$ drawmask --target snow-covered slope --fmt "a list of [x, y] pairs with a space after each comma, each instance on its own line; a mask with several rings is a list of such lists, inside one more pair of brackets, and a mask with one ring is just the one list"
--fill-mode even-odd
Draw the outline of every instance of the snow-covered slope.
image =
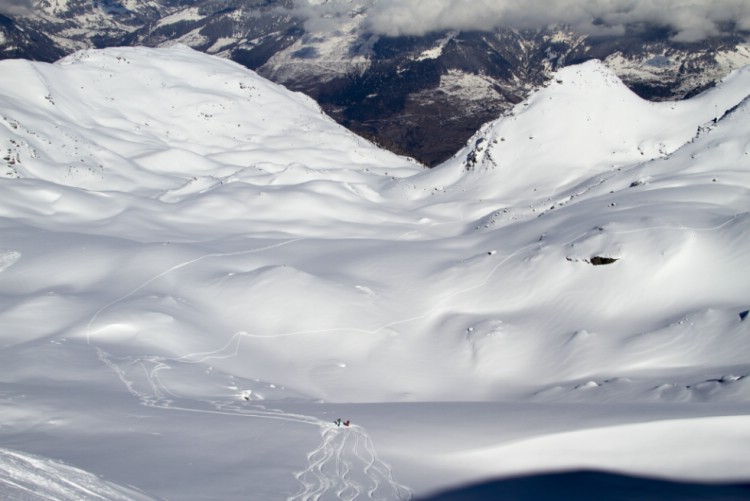
[[[381, 14], [393, 3], [370, 0], [330, 0], [318, 2], [283, 0], [151, 0], [145, 1], [17, 0], [0, 14], [0, 58], [21, 58], [49, 62], [83, 48], [122, 46], [165, 47], [179, 42], [200, 51], [232, 59], [281, 84], [314, 97], [337, 121], [396, 151], [405, 152], [432, 166], [450, 157], [485, 122], [494, 119], [548, 80], [557, 68], [591, 59], [601, 59], [640, 95], [650, 99], [682, 99], [713, 85], [731, 71], [750, 63], [750, 52], [739, 22], [703, 31], [707, 39], [689, 42], [663, 29], [659, 19], [650, 28], [637, 23], [621, 33], [604, 29], [610, 36], [573, 25], [544, 23], [525, 29], [513, 22], [505, 28], [487, 25], [479, 32], [452, 20], [414, 36], [410, 31], [393, 30], [393, 23], [384, 23]], [[413, 17], [407, 7], [393, 19]], [[474, 9], [464, 9], [467, 17], [475, 17]], [[482, 11], [497, 11], [496, 7], [486, 6]]]
[[[460, 181], [462, 189], [473, 182], [472, 193], [481, 190], [482, 197], [492, 197], [511, 203], [536, 199], [542, 194], [564, 193], [583, 180], [615, 171], [623, 166], [665, 157], [692, 139], [701, 127], [717, 119], [747, 95], [750, 82], [750, 70], [741, 70], [730, 75], [720, 87], [688, 101], [652, 103], [641, 99], [626, 87], [613, 72], [598, 61], [590, 61], [581, 65], [561, 69], [547, 87], [540, 89], [506, 116], [485, 125], [453, 159], [435, 170], [447, 177], [442, 183]], [[474, 176], [464, 176], [465, 171], [476, 172]], [[432, 173], [422, 177], [433, 178], [437, 175]]]
[[[42, 456], [46, 473], [59, 461], [160, 499], [404, 499], [497, 476], [574, 468], [593, 468], [695, 481], [748, 480], [744, 446], [749, 441], [750, 375], [747, 312], [750, 308], [750, 138], [747, 71], [738, 72], [713, 91], [683, 103], [653, 104], [639, 100], [598, 62], [567, 69], [508, 116], [486, 126], [455, 159], [429, 171], [355, 137], [326, 118], [308, 98], [289, 93], [232, 63], [176, 46], [170, 49], [111, 49], [78, 53], [54, 65], [14, 61], [0, 62], [0, 130], [6, 177], [0, 180], [0, 405], [4, 415], [0, 435], [9, 454]], [[0, 486], [9, 485], [14, 473], [0, 473]], [[73, 484], [88, 476], [70, 469]], [[332, 423], [338, 417], [352, 420], [349, 427]], [[92, 486], [91, 500], [107, 484]]]
[[65, 501], [77, 501], [83, 499], [104, 499], [114, 501], [146, 501], [150, 498], [132, 489], [120, 487], [106, 482], [91, 474], [58, 462], [35, 456], [0, 448], [0, 490], [4, 499], [11, 500], [38, 501], [50, 500]]
[[[261, 162], [284, 167], [304, 157], [306, 166], [315, 169], [339, 168], [334, 159], [351, 170], [387, 164], [396, 170], [405, 164], [392, 155], [381, 151], [340, 127], [322, 113], [312, 100], [264, 80], [233, 62], [208, 57], [199, 68], [195, 66], [196, 53], [182, 45], [163, 51], [165, 60], [153, 60], [148, 49], [111, 49], [105, 52], [85, 51], [74, 54], [53, 65], [40, 65], [21, 60], [5, 61], [9, 75], [3, 108], [5, 125], [11, 127], [17, 142], [10, 152], [17, 162], [6, 170], [6, 176], [37, 177], [72, 186], [123, 191], [171, 187], [176, 179], [212, 176], [229, 171], [233, 174]], [[40, 114], [49, 118], [46, 123], [35, 123], [32, 131], [25, 124]]]

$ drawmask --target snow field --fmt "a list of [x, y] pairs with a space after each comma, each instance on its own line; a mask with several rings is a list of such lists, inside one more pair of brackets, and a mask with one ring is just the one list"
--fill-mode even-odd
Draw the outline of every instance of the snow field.
[[[747, 479], [743, 466], [750, 375], [748, 332], [750, 217], [746, 70], [731, 75], [720, 87], [687, 102], [654, 104], [641, 102], [598, 62], [567, 69], [508, 116], [486, 126], [454, 159], [430, 171], [377, 148], [335, 125], [308, 99], [267, 82], [235, 64], [178, 47], [167, 49], [111, 49], [78, 53], [54, 65], [6, 61], [8, 81], [0, 82], [0, 142], [11, 152], [0, 187], [0, 345], [3, 464], [15, 465], [0, 477], [2, 489], [90, 499], [135, 486], [154, 499], [406, 499], [494, 477], [583, 467], [680, 479], [730, 481]], [[91, 492], [44, 491], [60, 460], [77, 469], [63, 475], [74, 484], [89, 482]], [[13, 457], [40, 457], [40, 475]], [[332, 423], [337, 418], [352, 419], [353, 427], [339, 430]]]

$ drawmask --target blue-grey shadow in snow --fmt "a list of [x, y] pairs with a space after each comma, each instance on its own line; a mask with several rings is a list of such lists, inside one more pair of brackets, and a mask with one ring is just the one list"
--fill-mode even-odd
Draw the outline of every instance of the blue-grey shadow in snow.
[[750, 484], [714, 484], [681, 482], [595, 471], [571, 471], [501, 479], [448, 491], [418, 500], [421, 501], [607, 501], [750, 501]]

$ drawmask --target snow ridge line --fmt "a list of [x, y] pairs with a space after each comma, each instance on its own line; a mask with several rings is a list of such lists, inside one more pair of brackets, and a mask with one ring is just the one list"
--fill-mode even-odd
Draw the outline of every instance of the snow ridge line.
[[[454, 292], [420, 314], [413, 317], [396, 320], [385, 324], [375, 329], [370, 330], [351, 327], [337, 327], [325, 329], [304, 330], [268, 335], [255, 334], [242, 331], [235, 332], [227, 343], [220, 349], [209, 352], [200, 352], [183, 355], [175, 360], [190, 363], [202, 363], [209, 360], [216, 360], [232, 358], [238, 355], [242, 338], [271, 339], [300, 336], [304, 335], [330, 333], [356, 333], [374, 335], [392, 327], [424, 319], [434, 312], [442, 308], [444, 304], [458, 296], [485, 286], [500, 267], [516, 255], [528, 249], [538, 246], [538, 241], [517, 250], [506, 256], [490, 270], [485, 278], [477, 284]], [[586, 235], [583, 233], [571, 241]], [[227, 351], [233, 346], [233, 351]]]
[[[374, 335], [392, 327], [423, 319], [435, 311], [439, 310], [445, 302], [450, 301], [458, 296], [485, 287], [500, 267], [516, 255], [529, 249], [540, 246], [538, 241], [518, 249], [500, 260], [479, 283], [461, 290], [457, 290], [420, 314], [413, 317], [392, 321], [376, 329], [369, 330], [350, 327], [340, 327], [325, 329], [295, 331], [271, 335], [262, 335], [239, 331], [234, 333], [226, 344], [218, 350], [185, 354], [175, 359], [176, 361], [199, 364], [208, 360], [225, 359], [238, 356], [242, 338], [249, 338], [268, 339], [327, 333], [357, 333]], [[151, 283], [168, 274], [207, 258], [232, 256], [264, 251], [293, 243], [304, 239], [298, 238], [260, 248], [229, 253], [212, 253], [176, 265], [160, 273], [142, 284], [123, 296], [105, 305], [94, 314], [88, 323], [86, 331], [87, 344], [91, 344], [91, 328], [100, 314], [108, 308], [130, 297]], [[734, 215], [716, 226], [705, 228], [694, 228], [669, 225], [616, 232], [619, 235], [629, 234], [659, 229], [683, 231], [715, 231], [731, 223], [746, 213], [740, 213]], [[588, 231], [582, 233], [559, 245], [563, 247], [587, 235]], [[165, 367], [157, 367], [155, 372]], [[111, 366], [108, 362], [102, 359], [104, 363]], [[235, 348], [229, 351], [233, 344]]]
[[[352, 327], [335, 327], [324, 329], [304, 330], [268, 335], [249, 333], [245, 331], [235, 332], [224, 346], [215, 351], [191, 353], [175, 359], [187, 363], [201, 363], [211, 360], [221, 360], [238, 356], [242, 338], [271, 339], [309, 335], [313, 334], [336, 333], [346, 334], [355, 333], [371, 335], [375, 335], [393, 327], [424, 319], [444, 307], [444, 305], [459, 296], [486, 286], [501, 266], [517, 255], [530, 249], [540, 246], [539, 242], [535, 242], [522, 247], [511, 253], [502, 257], [501, 261], [494, 265], [484, 278], [476, 284], [454, 292], [439, 301], [418, 315], [393, 321], [371, 330]], [[705, 232], [718, 230], [734, 221], [741, 216], [748, 213], [740, 213], [734, 215], [722, 223], [712, 227], [702, 228], [693, 228], [680, 225], [668, 225], [621, 231], [616, 232], [617, 236], [655, 230], [667, 230]], [[588, 230], [579, 234], [567, 241], [556, 245], [564, 247], [589, 234]]]
[[175, 271], [206, 259], [217, 257], [227, 257], [244, 255], [274, 249], [306, 239], [302, 237], [266, 246], [264, 247], [246, 250], [226, 253], [212, 253], [204, 255], [194, 259], [179, 263], [158, 274], [140, 285], [121, 297], [114, 300], [100, 308], [92, 317], [89, 321], [86, 328], [86, 336], [87, 344], [91, 344], [90, 338], [92, 326], [100, 315], [107, 309], [119, 303], [132, 296], [153, 282]]

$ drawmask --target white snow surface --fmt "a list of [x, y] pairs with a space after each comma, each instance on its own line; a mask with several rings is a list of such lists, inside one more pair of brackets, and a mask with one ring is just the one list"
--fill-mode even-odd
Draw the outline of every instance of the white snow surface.
[[148, 497], [134, 490], [110, 484], [91, 474], [61, 463], [35, 456], [4, 449], [0, 449], [0, 491], [5, 499], [32, 501], [54, 500], [59, 501], [75, 501], [85, 499], [96, 499], [116, 501], [148, 501]]
[[[455, 158], [432, 170], [379, 149], [335, 124], [308, 98], [288, 91], [231, 62], [177, 46], [163, 49], [130, 48], [83, 51], [50, 65], [16, 60], [0, 61], [0, 414], [0, 497], [7, 499], [333, 500], [408, 499], [508, 475], [587, 468], [687, 481], [748, 481], [747, 448], [750, 439], [750, 228], [750, 70], [736, 71], [715, 89], [682, 103], [642, 102], [598, 61], [566, 69], [507, 116], [485, 126]], [[340, 416], [352, 426], [335, 426]]]
[[157, 27], [160, 27], [186, 21], [194, 21], [203, 19], [205, 16], [200, 13], [198, 7], [191, 7], [186, 9], [179, 11], [174, 14], [164, 17], [157, 22]]

